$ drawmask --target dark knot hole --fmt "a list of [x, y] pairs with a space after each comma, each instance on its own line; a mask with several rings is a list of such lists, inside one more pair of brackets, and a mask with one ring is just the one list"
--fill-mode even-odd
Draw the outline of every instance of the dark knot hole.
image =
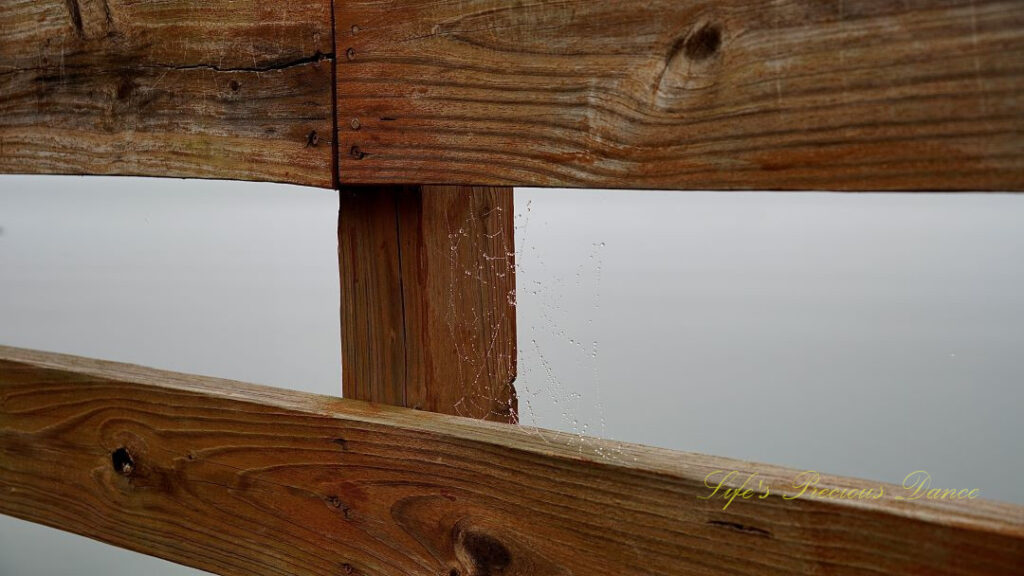
[[135, 464], [132, 457], [126, 448], [122, 447], [115, 450], [111, 455], [112, 464], [115, 471], [121, 475], [128, 476], [132, 474], [135, 469]]
[[722, 41], [720, 28], [712, 24], [706, 24], [686, 38], [683, 49], [687, 58], [696, 61], [704, 60], [711, 57], [719, 50]]

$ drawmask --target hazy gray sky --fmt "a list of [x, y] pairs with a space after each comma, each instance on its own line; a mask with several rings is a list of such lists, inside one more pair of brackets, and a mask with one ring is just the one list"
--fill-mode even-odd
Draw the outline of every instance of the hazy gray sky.
[[[516, 203], [521, 405], [524, 424], [896, 483], [914, 469], [927, 469], [939, 486], [980, 488], [984, 497], [1024, 503], [1021, 411], [1024, 379], [1024, 196], [990, 195], [638, 192], [518, 190]], [[335, 193], [267, 184], [174, 180], [0, 176], [0, 343], [84, 355], [330, 394], [340, 389]], [[0, 519], [0, 574], [24, 576], [74, 574], [195, 574], [179, 567], [11, 519]]]

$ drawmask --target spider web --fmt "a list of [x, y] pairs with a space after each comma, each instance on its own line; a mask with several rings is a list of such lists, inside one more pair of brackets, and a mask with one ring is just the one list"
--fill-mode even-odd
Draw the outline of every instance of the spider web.
[[[568, 441], [582, 453], [591, 453], [607, 459], [620, 459], [622, 450], [594, 440], [603, 437], [606, 426], [605, 411], [601, 398], [600, 347], [594, 324], [600, 309], [604, 242], [575, 241], [568, 251], [575, 255], [572, 261], [548, 261], [544, 251], [530, 239], [531, 227], [548, 227], [569, 224], [549, 221], [548, 215], [536, 215], [532, 200], [517, 201], [514, 217], [514, 238], [499, 238], [501, 230], [488, 235], [488, 247], [479, 258], [467, 258], [460, 251], [477, 249], [478, 245], [465, 239], [476, 232], [472, 213], [449, 236], [449, 300], [446, 321], [454, 332], [460, 315], [468, 314], [464, 305], [460, 306], [457, 284], [465, 276], [476, 282], [503, 286], [511, 310], [517, 317], [517, 359], [507, 358], [494, 349], [514, 319], [503, 317], [491, 321], [491, 331], [478, 344], [460, 348], [460, 374], [466, 393], [455, 405], [456, 413], [467, 417], [486, 413], [499, 420], [513, 412], [519, 428], [546, 441], [556, 441], [550, 429], [570, 434], [558, 434], [560, 443]], [[487, 379], [495, 377], [494, 363], [517, 361], [518, 369], [514, 385], [504, 397], [496, 397]], [[501, 264], [505, 263], [510, 273], [514, 261], [515, 287], [510, 287]], [[471, 310], [474, 325], [480, 326], [479, 315], [493, 313], [476, 307]], [[497, 263], [492, 272], [482, 263]]]

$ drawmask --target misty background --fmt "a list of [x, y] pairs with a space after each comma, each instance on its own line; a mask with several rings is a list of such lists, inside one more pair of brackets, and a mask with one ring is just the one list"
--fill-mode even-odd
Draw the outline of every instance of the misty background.
[[[521, 424], [899, 484], [911, 470], [926, 469], [943, 488], [979, 488], [983, 498], [1024, 503], [1024, 419], [1024, 196], [985, 194], [722, 193], [519, 189], [516, 193], [517, 285]], [[339, 303], [336, 248], [337, 200], [335, 192], [282, 185], [214, 181], [81, 177], [0, 176], [0, 344], [81, 355], [333, 395], [340, 395]], [[186, 575], [200, 572], [11, 518], [0, 517], [0, 576], [106, 574]]]

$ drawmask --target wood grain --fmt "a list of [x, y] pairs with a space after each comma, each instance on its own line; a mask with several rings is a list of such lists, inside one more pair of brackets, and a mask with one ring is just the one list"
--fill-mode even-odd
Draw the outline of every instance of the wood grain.
[[398, 197], [404, 193], [416, 193], [415, 187], [404, 189], [382, 187], [350, 188], [341, 188], [339, 198], [338, 251], [339, 255], [342, 388], [344, 397], [396, 406], [406, 406], [406, 358], [407, 350], [398, 237]]
[[331, 187], [334, 172], [333, 34], [331, 0], [294, 0], [287, 2], [234, 0], [139, 2], [127, 0], [6, 0], [0, 3], [0, 173], [109, 174], [261, 180]]
[[516, 373], [515, 285], [513, 195], [511, 188], [411, 186], [343, 188], [340, 194], [339, 243], [341, 302], [343, 393], [344, 397], [468, 417], [508, 422], [517, 420], [517, 401], [513, 383]]
[[[1015, 574], [1024, 566], [1024, 507], [977, 500], [961, 503], [894, 500], [895, 486], [825, 476], [822, 486], [894, 490], [881, 500], [781, 499], [795, 472], [776, 467], [595, 440], [581, 447], [576, 436], [52, 354], [0, 347], [0, 511], [213, 572], [230, 575], [387, 575], [391, 576], [781, 574]], [[702, 499], [705, 477], [717, 470], [756, 471], [772, 490], [767, 499], [737, 499], [723, 511], [723, 501]]]
[[1024, 190], [1024, 3], [1014, 0], [948, 0], [925, 2], [780, 0], [775, 2], [675, 0], [597, 2], [590, 0], [464, 0], [346, 0], [336, 5], [340, 179], [349, 183], [424, 183], [687, 189]]

